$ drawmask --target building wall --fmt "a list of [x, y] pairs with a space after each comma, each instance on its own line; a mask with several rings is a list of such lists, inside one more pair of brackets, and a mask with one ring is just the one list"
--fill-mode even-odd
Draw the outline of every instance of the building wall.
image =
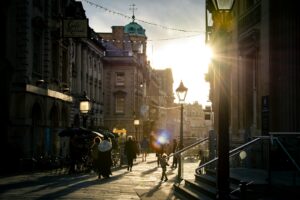
[[[173, 86], [173, 78], [171, 69], [163, 70], [154, 70], [147, 60], [146, 53], [146, 46], [147, 38], [143, 35], [133, 34], [124, 32], [124, 26], [112, 26], [112, 33], [98, 33], [103, 39], [106, 48], [107, 53], [104, 59], [104, 69], [105, 79], [104, 84], [105, 92], [105, 125], [110, 129], [127, 129], [127, 135], [137, 136], [138, 141], [144, 136], [147, 136], [159, 129], [165, 129], [172, 126], [169, 119], [167, 110], [162, 108], [170, 107], [173, 103], [174, 98], [172, 90]], [[117, 95], [123, 95], [125, 98], [125, 109], [124, 113], [115, 113], [116, 106], [115, 103]], [[124, 73], [124, 86], [116, 86], [116, 73]], [[134, 126], [134, 119], [139, 119], [139, 126]], [[131, 22], [130, 26], [135, 23]]]
[[300, 107], [298, 102], [300, 98], [300, 88], [299, 53], [300, 49], [299, 44], [299, 23], [300, 19], [297, 13], [298, 11], [294, 5], [283, 1], [272, 1], [270, 4], [270, 61], [270, 94], [270, 131], [275, 131], [282, 132], [286, 131], [291, 132], [300, 132], [299, 115]]
[[[104, 125], [110, 129], [126, 129], [128, 135], [137, 136], [137, 139], [141, 139], [143, 135], [145, 117], [142, 110], [144, 101], [144, 89], [141, 87], [145, 82], [148, 72], [145, 52], [139, 52], [134, 50], [136, 43], [146, 43], [146, 36], [137, 36], [124, 33], [124, 26], [112, 26], [112, 33], [97, 33], [102, 37], [105, 44], [107, 53], [104, 59], [104, 104], [105, 108], [104, 117], [105, 118]], [[121, 95], [125, 98], [124, 106], [124, 113], [116, 113], [116, 98]], [[120, 86], [116, 85], [116, 77], [117, 73], [124, 73], [124, 85]], [[134, 125], [134, 119], [139, 119], [140, 123], [136, 128]]]
[[[130, 59], [126, 58], [126, 61], [122, 58], [116, 58], [117, 63], [115, 64], [113, 60], [107, 59], [104, 64], [104, 103], [105, 107], [104, 114], [105, 118], [104, 125], [112, 129], [115, 128], [121, 129], [125, 128], [128, 132], [128, 134], [133, 135], [135, 131], [133, 125], [135, 110], [135, 105], [136, 97], [135, 88], [136, 83], [135, 78], [135, 69], [131, 62], [127, 63]], [[125, 100], [124, 113], [116, 113], [116, 104], [115, 106], [116, 96], [120, 93], [125, 96]], [[125, 82], [124, 80], [124, 86], [116, 86], [116, 73], [124, 73]], [[118, 63], [121, 62], [121, 64]]]
[[[244, 143], [254, 136], [263, 135], [273, 132], [283, 132], [287, 134], [290, 132], [299, 132], [299, 114], [299, 106], [297, 102], [299, 98], [299, 72], [298, 68], [299, 62], [299, 45], [297, 45], [299, 40], [299, 17], [296, 13], [295, 7], [283, 1], [261, 1], [236, 1], [233, 10], [233, 25], [229, 31], [228, 45], [226, 47], [226, 57], [231, 58], [226, 60], [230, 67], [230, 130], [232, 145], [235, 146]], [[218, 120], [219, 93], [221, 86], [218, 85], [218, 81], [217, 67], [213, 64], [210, 70], [210, 75], [208, 78], [211, 84], [211, 91], [210, 95], [213, 103], [216, 125], [215, 129], [218, 133], [217, 126]], [[210, 42], [215, 42], [222, 37], [215, 34], [210, 36]], [[215, 12], [210, 8], [212, 13]]]
[[[5, 24], [5, 43], [5, 52], [1, 58], [1, 71], [8, 75], [2, 85], [8, 95], [5, 104], [6, 109], [2, 115], [6, 118], [2, 144], [2, 150], [8, 149], [13, 153], [8, 157], [4, 154], [7, 166], [0, 166], [12, 170], [20, 167], [21, 159], [37, 160], [43, 157], [52, 156], [66, 155], [63, 149], [67, 141], [62, 141], [58, 134], [61, 129], [74, 125], [74, 118], [80, 116], [78, 106], [83, 90], [92, 96], [93, 103], [93, 118], [97, 118], [96, 125], [100, 125], [104, 117], [98, 112], [101, 108], [102, 94], [102, 66], [100, 58], [104, 55], [103, 46], [89, 38], [84, 39], [78, 38], [62, 38], [62, 22], [60, 17], [75, 17], [85, 19], [85, 15], [81, 3], [73, 1], [60, 1], [55, 4], [51, 1], [39, 1], [28, 0], [24, 1], [13, 1], [6, 5], [4, 14]], [[88, 126], [92, 125], [90, 117]], [[6, 67], [2, 70], [2, 63]]]
[[[239, 72], [239, 96], [240, 98], [238, 102], [241, 106], [238, 115], [242, 117], [235, 119], [239, 119], [238, 132], [243, 133], [247, 137], [264, 134], [267, 127], [271, 131], [279, 132], [284, 131], [299, 131], [299, 127], [296, 122], [298, 120], [297, 115], [299, 107], [296, 101], [299, 97], [298, 79], [299, 73], [296, 69], [299, 64], [299, 59], [297, 55], [299, 51], [298, 45], [295, 45], [299, 39], [298, 28], [299, 17], [295, 16], [293, 11], [294, 7], [282, 1], [257, 1], [256, 3], [246, 6], [240, 6], [246, 2], [238, 2], [237, 6], [245, 8], [238, 11], [237, 33], [238, 51], [238, 62], [237, 64]], [[267, 117], [269, 122], [268, 126], [262, 122], [263, 98], [268, 97], [268, 106], [269, 112]]]

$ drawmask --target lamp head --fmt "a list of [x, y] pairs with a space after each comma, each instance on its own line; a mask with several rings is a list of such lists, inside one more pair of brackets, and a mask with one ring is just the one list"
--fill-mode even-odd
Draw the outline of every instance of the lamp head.
[[137, 126], [140, 124], [139, 120], [137, 119], [134, 120], [134, 125]]
[[90, 100], [86, 95], [85, 93], [81, 99], [80, 98], [80, 103], [79, 110], [80, 108], [80, 113], [84, 114], [88, 113], [91, 109], [90, 102]]
[[184, 86], [182, 81], [181, 81], [179, 86], [176, 90], [176, 93], [178, 97], [179, 101], [180, 102], [184, 102], [187, 94], [188, 88], [187, 88]]
[[232, 10], [235, 0], [212, 0], [213, 3], [216, 10], [219, 11], [225, 11], [225, 12], [227, 11], [228, 12]]

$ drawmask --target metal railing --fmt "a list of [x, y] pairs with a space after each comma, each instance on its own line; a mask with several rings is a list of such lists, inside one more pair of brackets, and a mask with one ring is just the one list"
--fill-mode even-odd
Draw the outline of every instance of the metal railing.
[[181, 149], [181, 150], [174, 152], [176, 153], [172, 153], [167, 157], [171, 157], [175, 155], [181, 154], [181, 153], [186, 151], [198, 145], [199, 144], [204, 142], [208, 140], [210, 138], [206, 137], [208, 138], [201, 139], [194, 143], [188, 146]]
[[[176, 153], [172, 153], [168, 156], [168, 160], [171, 156], [172, 157], [176, 156], [178, 161], [179, 161], [180, 158], [180, 162], [178, 162], [178, 165], [181, 165], [177, 168], [181, 170], [180, 174], [179, 172], [178, 170], [178, 175], [177, 180], [180, 181], [181, 181], [183, 177], [182, 178], [183, 174], [184, 168], [183, 169], [184, 162], [181, 161], [185, 161], [184, 160], [182, 156], [182, 154], [184, 154], [188, 151], [192, 149], [197, 149], [196, 151], [198, 150], [197, 145], [200, 145], [204, 143], [202, 142], [208, 141], [209, 138], [207, 137], [203, 139], [200, 139], [194, 143], [185, 147], [180, 150], [175, 152]], [[174, 157], [173, 159], [175, 159]]]
[[[275, 181], [271, 183], [271, 180], [277, 178], [278, 175], [276, 170], [270, 161], [272, 156], [272, 151], [274, 155], [274, 150], [277, 143], [282, 153], [283, 157], [287, 158], [283, 160], [287, 161], [288, 160], [290, 164], [296, 169], [296, 171], [292, 171], [292, 175], [288, 179], [289, 173], [286, 173], [286, 171], [282, 170], [285, 178], [287, 182], [289, 182], [293, 185], [297, 185], [299, 181], [297, 183], [297, 178], [300, 171], [299, 165], [294, 157], [290, 152], [288, 148], [283, 143], [280, 139], [279, 133], [277, 136], [273, 136], [277, 134], [270, 133], [270, 136], [257, 136], [252, 140], [240, 146], [229, 151], [229, 155], [230, 159], [237, 155], [241, 152], [245, 150], [246, 151], [254, 152], [254, 156], [253, 154], [251, 158], [256, 157], [260, 154], [265, 154], [264, 156], [260, 155], [263, 159], [261, 160], [268, 159], [263, 162], [269, 166], [261, 166], [266, 172], [267, 170], [267, 175], [266, 179], [268, 182], [268, 184], [276, 184], [278, 183]], [[242, 181], [236, 188], [231, 191], [231, 195], [236, 192], [240, 192], [242, 196], [242, 193], [247, 191], [247, 187], [256, 182], [249, 179], [246, 181]], [[216, 157], [200, 165], [196, 168], [195, 173], [198, 175], [202, 174], [204, 168], [218, 161], [218, 157]], [[268, 139], [268, 143], [262, 143], [257, 146], [258, 142], [262, 142]], [[286, 138], [289, 134], [285, 133], [284, 135]], [[257, 170], [256, 165], [253, 169]], [[294, 133], [291, 135], [299, 135]], [[284, 163], [281, 164], [285, 167]], [[233, 165], [231, 168], [235, 168]], [[282, 140], [286, 142], [283, 138]], [[251, 169], [251, 164], [250, 167]]]
[[[300, 153], [300, 147], [299, 143], [300, 139], [300, 133], [269, 133], [269, 136], [256, 136], [246, 143], [239, 146], [229, 151], [230, 169], [230, 177], [240, 180], [239, 185], [236, 181], [231, 186], [230, 194], [236, 194], [243, 199], [253, 196], [258, 195], [255, 190], [249, 189], [250, 187], [257, 188], [255, 184], [265, 184], [269, 189], [269, 186], [276, 186], [284, 184], [286, 186], [300, 186]], [[192, 159], [197, 149], [205, 149], [214, 156], [214, 152], [209, 152], [208, 148], [201, 146], [203, 142], [209, 140], [209, 138], [205, 138], [194, 143], [170, 155], [170, 157], [177, 155], [183, 160], [182, 165], [184, 165], [189, 173], [186, 174], [189, 178], [184, 177], [185, 175], [181, 172], [182, 177], [177, 176], [179, 181], [184, 179], [187, 180], [190, 178], [195, 179], [195, 173], [198, 175], [213, 172], [216, 168], [215, 164], [219, 158], [215, 157], [202, 164], [202, 158]], [[262, 188], [259, 192], [264, 192]]]
[[[300, 171], [300, 167], [299, 166], [296, 162], [295, 160], [290, 154], [287, 149], [278, 138], [279, 137], [274, 137], [275, 134], [278, 134], [276, 133], [270, 133], [271, 135], [271, 141], [274, 140], [277, 142], [286, 155], [296, 168], [299, 172]], [[293, 135], [300, 135], [300, 133], [290, 133]]]
[[[254, 143], [255, 143], [260, 140], [261, 140], [261, 137], [258, 137], [234, 149], [229, 151], [229, 157], [231, 157], [238, 154], [242, 150]], [[199, 175], [200, 173], [201, 175], [201, 169], [211, 164], [212, 163], [216, 162], [218, 159], [218, 157], [215, 157], [215, 158], [199, 166], [195, 171], [195, 173]]]

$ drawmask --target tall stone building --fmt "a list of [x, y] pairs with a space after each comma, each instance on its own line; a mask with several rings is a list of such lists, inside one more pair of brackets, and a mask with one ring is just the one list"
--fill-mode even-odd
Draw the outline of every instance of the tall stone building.
[[[125, 26], [112, 26], [112, 33], [98, 33], [102, 40], [103, 44], [106, 48], [106, 53], [103, 60], [104, 64], [104, 103], [105, 107], [104, 114], [104, 125], [111, 130], [116, 129], [125, 129], [127, 134], [128, 135], [132, 135], [140, 139], [143, 135], [143, 125], [146, 109], [145, 111], [144, 99], [147, 86], [147, 80], [149, 80], [149, 75], [150, 67], [146, 55], [146, 43], [147, 39], [144, 28], [137, 23], [134, 20]], [[138, 122], [138, 124], [134, 124], [134, 122]]]
[[167, 107], [171, 105], [174, 99], [172, 90], [173, 86], [173, 77], [171, 69], [160, 70], [156, 70], [151, 67], [146, 55], [147, 39], [144, 28], [134, 21], [133, 15], [133, 21], [124, 26], [112, 26], [112, 33], [98, 33], [102, 38], [102, 42], [106, 49], [106, 54], [104, 58], [104, 103], [105, 107], [104, 116], [105, 120], [103, 125], [112, 130], [126, 130], [126, 134], [135, 136], [139, 140], [144, 136], [149, 136], [151, 132], [160, 129], [165, 129], [172, 126], [168, 121], [168, 112], [158, 107]]
[[[67, 141], [62, 141], [58, 134], [61, 129], [72, 126], [82, 126], [82, 117], [79, 112], [79, 101], [84, 93], [92, 99], [92, 109], [87, 119], [87, 126], [100, 126], [103, 121], [102, 108], [102, 67], [101, 58], [105, 51], [98, 38], [93, 36], [94, 31], [87, 26], [87, 20], [81, 2], [70, 1], [40, 1], [32, 0], [18, 1], [14, 0], [3, 4], [1, 14], [5, 22], [4, 28], [1, 39], [5, 53], [1, 55], [1, 72], [3, 76], [1, 80], [1, 88], [4, 93], [4, 103], [1, 114], [2, 119], [1, 144], [1, 156], [10, 169], [18, 168], [21, 161], [31, 162], [47, 157], [64, 156], [68, 145]], [[68, 23], [78, 22], [83, 23], [82, 30], [83, 36], [66, 36], [65, 21], [69, 19]], [[5, 164], [0, 166], [4, 168]]]
[[[227, 31], [226, 36], [218, 31], [221, 20], [211, 1], [207, 1], [207, 9], [212, 15], [213, 24], [207, 26], [207, 30], [208, 42], [216, 49], [222, 49], [221, 56], [215, 60], [222, 58], [223, 66], [228, 67], [227, 73], [229, 78], [226, 82], [226, 85], [220, 85], [220, 78], [218, 69], [218, 65], [215, 61], [211, 66], [208, 76], [211, 86], [210, 98], [212, 102], [215, 115], [215, 131], [218, 132], [218, 124], [222, 123], [219, 117], [219, 108], [220, 102], [219, 93], [223, 88], [228, 86], [230, 131], [230, 138], [231, 146], [237, 146], [246, 142], [256, 136], [275, 134], [281, 138], [285, 138], [287, 143], [287, 147], [292, 147], [289, 152], [300, 160], [298, 155], [293, 153], [299, 151], [299, 139], [296, 135], [300, 133], [299, 114], [300, 110], [299, 101], [300, 96], [299, 45], [299, 17], [296, 6], [289, 2], [280, 0], [276, 1], [268, 0], [257, 0], [253, 1], [235, 1], [232, 13], [233, 15], [232, 21], [228, 21], [227, 25], [231, 25]], [[225, 39], [226, 46], [221, 46]]]
[[197, 102], [195, 102], [191, 104], [186, 104], [184, 107], [184, 114], [185, 120], [184, 124], [186, 124], [186, 134], [185, 136], [193, 138], [200, 138], [202, 139], [208, 137], [208, 134], [211, 129], [212, 131], [212, 118], [209, 118], [205, 116], [209, 114], [209, 112], [206, 112], [205, 108], [200, 104]]
[[[133, 21], [123, 27], [119, 26], [113, 27], [112, 33], [97, 33], [90, 27], [81, 2], [70, 0], [45, 1], [28, 0], [22, 1], [13, 0], [9, 2], [1, 3], [1, 15], [4, 20], [4, 29], [1, 33], [1, 41], [4, 51], [0, 59], [2, 76], [0, 86], [3, 93], [3, 103], [0, 114], [2, 118], [1, 125], [1, 155], [8, 165], [1, 165], [0, 168], [15, 170], [25, 163], [32, 165], [42, 159], [68, 156], [68, 138], [58, 136], [59, 131], [68, 127], [86, 126], [87, 128], [94, 129], [105, 126], [111, 129], [119, 128], [127, 130], [128, 134], [135, 135], [139, 138], [150, 133], [156, 126], [159, 114], [158, 110], [150, 105], [160, 104], [159, 98], [160, 90], [160, 79], [147, 60], [146, 53], [147, 38], [143, 27]], [[79, 102], [86, 97], [90, 98], [90, 111], [84, 115], [79, 111]], [[76, 30], [69, 31], [73, 26], [75, 22]], [[9, 150], [10, 154], [5, 153]]]
[[168, 109], [174, 105], [174, 101], [173, 82], [173, 76], [171, 68], [165, 68], [167, 69], [155, 70], [155, 71], [158, 77], [160, 87], [158, 91], [158, 98], [159, 102], [158, 113], [159, 113], [158, 118], [158, 127], [160, 127], [160, 129], [165, 129], [174, 134], [174, 123], [173, 119], [170, 114], [170, 109]]

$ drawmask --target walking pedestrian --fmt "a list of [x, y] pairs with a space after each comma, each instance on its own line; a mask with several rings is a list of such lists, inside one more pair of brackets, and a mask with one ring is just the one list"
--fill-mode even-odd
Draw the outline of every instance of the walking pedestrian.
[[[199, 161], [199, 166], [205, 163], [205, 158], [204, 151], [201, 149], [200, 148], [198, 152], [198, 156], [200, 163]], [[202, 169], [201, 167], [200, 173], [204, 174], [205, 172], [205, 167], [203, 167]]]
[[149, 142], [146, 136], [144, 136], [142, 142], [141, 140], [141, 144], [140, 147], [141, 145], [142, 160], [142, 161], [146, 161], [146, 159], [149, 149]]
[[167, 166], [169, 166], [167, 158], [167, 154], [163, 153], [160, 160], [160, 164], [162, 169], [162, 172], [161, 181], [167, 181], [168, 179], [166, 174]]
[[91, 147], [91, 151], [90, 154], [91, 152], [92, 163], [92, 167], [93, 171], [97, 173], [98, 175], [99, 173], [100, 165], [99, 152], [98, 147], [101, 141], [101, 138], [97, 136], [97, 137], [94, 138], [93, 143]]
[[135, 144], [135, 148], [136, 150], [135, 151], [137, 156], [139, 156], [141, 151], [140, 142], [136, 139], [138, 138], [132, 137], [132, 139]]
[[133, 161], [135, 158], [136, 160], [137, 149], [136, 144], [133, 140], [133, 137], [132, 136], [128, 136], [127, 141], [125, 143], [125, 149], [124, 149], [127, 159], [128, 165], [127, 169], [128, 171], [132, 171]]
[[99, 143], [98, 147], [99, 151], [99, 160], [100, 164], [98, 178], [100, 179], [102, 175], [105, 178], [109, 178], [109, 177], [112, 173], [111, 174], [112, 161], [111, 152], [112, 148], [112, 144], [110, 140], [111, 139], [106, 136], [105, 136], [103, 141]]
[[156, 149], [157, 149], [156, 151], [157, 161], [157, 165], [159, 168], [161, 158], [164, 153], [167, 155], [167, 144], [165, 143], [158, 143], [158, 145]]
[[82, 164], [82, 159], [84, 151], [83, 145], [81, 140], [79, 136], [76, 134], [72, 136], [71, 136], [70, 140], [69, 149], [70, 163], [69, 174], [71, 174], [76, 173], [79, 168], [80, 164]]
[[172, 168], [177, 168], [178, 158], [178, 154], [174, 154], [178, 149], [178, 144], [176, 139], [173, 139], [172, 149], [173, 157], [173, 161], [171, 167]]

